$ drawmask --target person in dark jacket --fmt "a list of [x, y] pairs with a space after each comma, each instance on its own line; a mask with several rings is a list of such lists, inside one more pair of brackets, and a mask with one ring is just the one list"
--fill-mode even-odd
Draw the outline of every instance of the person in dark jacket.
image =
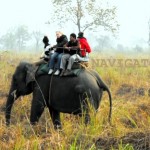
[[[55, 51], [54, 53], [51, 57], [49, 64], [49, 70], [48, 74], [52, 74], [54, 70], [55, 69], [56, 69], [56, 73], [55, 71], [54, 75], [59, 75], [60, 71], [60, 64], [64, 49], [63, 47], [68, 41], [67, 37], [62, 32], [58, 31], [56, 31], [57, 40], [56, 38], [56, 40], [57, 44], [52, 47], [57, 49]], [[57, 58], [57, 62], [56, 60]], [[56, 61], [56, 65], [55, 63]]]
[[76, 35], [77, 34], [74, 33], [70, 34], [70, 41], [65, 45], [65, 49], [64, 53], [65, 53], [62, 57], [60, 67], [62, 70], [61, 74], [60, 75], [60, 76], [64, 76], [63, 75], [65, 72], [66, 65], [67, 61], [69, 61], [67, 67], [68, 70], [70, 70], [72, 66], [72, 62], [69, 58], [73, 55], [75, 54], [79, 54], [79, 50], [80, 46], [79, 48], [79, 43], [77, 39], [76, 40]]

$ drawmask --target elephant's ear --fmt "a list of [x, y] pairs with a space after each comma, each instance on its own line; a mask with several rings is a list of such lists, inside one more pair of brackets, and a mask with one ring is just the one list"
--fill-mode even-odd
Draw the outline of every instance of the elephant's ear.
[[35, 73], [37, 69], [37, 67], [36, 67], [31, 64], [27, 64], [25, 67], [26, 71], [26, 85], [27, 85], [31, 82], [35, 81]]

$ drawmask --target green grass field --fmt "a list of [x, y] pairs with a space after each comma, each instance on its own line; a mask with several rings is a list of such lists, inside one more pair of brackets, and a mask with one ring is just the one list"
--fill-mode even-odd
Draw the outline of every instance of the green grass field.
[[[14, 52], [0, 52], [0, 150], [66, 150], [97, 150], [95, 149], [104, 150], [117, 150], [115, 149], [124, 150], [150, 150], [150, 66], [143, 67], [136, 64], [132, 67], [126, 66], [118, 67], [117, 65], [111, 66], [110, 65], [106, 66], [93, 65], [92, 62], [90, 64], [99, 74], [111, 90], [112, 94], [113, 102], [112, 125], [108, 125], [109, 102], [107, 93], [104, 93], [97, 115], [92, 109], [90, 110], [91, 122], [88, 126], [85, 126], [82, 118], [67, 114], [61, 114], [61, 118], [63, 127], [62, 131], [54, 131], [51, 119], [48, 111], [46, 108], [38, 124], [34, 127], [30, 125], [29, 120], [32, 95], [25, 96], [20, 98], [14, 103], [11, 116], [11, 125], [8, 127], [5, 126], [4, 112], [6, 100], [10, 85], [12, 76], [15, 68], [21, 60], [36, 61], [40, 55], [31, 53], [29, 54], [24, 52], [18, 53]], [[149, 55], [143, 55], [129, 56], [121, 54], [113, 56], [113, 58], [125, 60], [129, 58], [140, 60], [145, 58], [149, 58]], [[92, 54], [91, 58], [100, 59], [109, 59], [112, 55], [100, 54]]]

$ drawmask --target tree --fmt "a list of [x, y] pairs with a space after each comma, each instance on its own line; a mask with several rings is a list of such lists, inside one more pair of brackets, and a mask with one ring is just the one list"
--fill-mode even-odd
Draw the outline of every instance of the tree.
[[112, 47], [112, 43], [110, 38], [111, 37], [102, 35], [96, 38], [97, 45], [96, 49], [100, 50], [98, 51], [103, 51], [105, 49], [111, 48]]
[[117, 44], [117, 50], [121, 52], [123, 52], [125, 49], [125, 47], [121, 44]]
[[11, 32], [8, 32], [0, 38], [0, 43], [3, 47], [4, 48], [10, 50], [11, 50], [15, 49], [16, 43], [15, 34]]
[[42, 37], [43, 34], [39, 31], [33, 31], [33, 33], [32, 34], [36, 42], [36, 51], [40, 50], [39, 49], [40, 44]]
[[135, 49], [134, 47], [135, 52], [138, 52], [139, 53], [143, 51], [142, 47], [136, 44]]
[[[70, 22], [74, 23], [77, 27], [79, 32], [82, 31], [84, 31], [88, 29], [92, 30], [97, 28], [101, 26], [102, 27], [106, 30], [108, 30], [114, 33], [118, 28], [119, 25], [115, 19], [116, 15], [116, 7], [109, 7], [108, 5], [103, 7], [102, 8], [102, 3], [100, 3], [100, 0], [52, 0], [54, 11], [54, 13], [51, 18], [52, 21], [59, 21], [60, 25], [64, 24], [65, 23]], [[50, 23], [52, 22], [47, 22]]]
[[16, 34], [17, 46], [19, 51], [24, 48], [26, 43], [29, 39], [30, 36], [29, 35], [28, 30], [26, 26], [22, 25], [23, 26], [19, 26], [16, 31], [16, 32], [15, 36]]

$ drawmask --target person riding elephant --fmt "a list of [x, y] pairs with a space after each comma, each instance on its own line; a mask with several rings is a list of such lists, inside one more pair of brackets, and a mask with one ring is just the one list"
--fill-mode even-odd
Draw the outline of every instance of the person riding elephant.
[[110, 103], [109, 118], [109, 122], [111, 118], [112, 102], [111, 93], [109, 89], [99, 76], [95, 71], [90, 71], [82, 69], [78, 75], [79, 76], [61, 78], [57, 76], [54, 76], [46, 74], [38, 76], [35, 76], [33, 71], [35, 66], [33, 64], [26, 62], [21, 62], [17, 67], [13, 75], [11, 85], [6, 103], [6, 108], [5, 112], [6, 124], [8, 125], [10, 124], [11, 110], [14, 102], [18, 97], [32, 93], [33, 95], [31, 109], [30, 121], [32, 125], [36, 124], [43, 112], [45, 107], [47, 106], [49, 110], [55, 129], [61, 128], [60, 112], [74, 114], [79, 114], [84, 116], [84, 120], [85, 124], [90, 123], [89, 106], [89, 102], [95, 110], [98, 110], [100, 102], [102, 97], [103, 91], [107, 91], [109, 98]]
[[[77, 54], [79, 54], [79, 50], [80, 46], [79, 48], [79, 43], [77, 39], [76, 40], [76, 35], [75, 33], [71, 33], [70, 36], [70, 41], [63, 47], [65, 48], [64, 55], [62, 57], [60, 67], [62, 70], [61, 74], [59, 75], [61, 76], [65, 75], [65, 74], [69, 69], [70, 71], [74, 62], [74, 59], [73, 62], [71, 56]], [[67, 62], [67, 60], [68, 61], [68, 65]], [[67, 63], [67, 67], [66, 66]]]
[[[56, 35], [57, 37], [56, 42], [58, 43], [51, 48], [56, 48], [55, 52], [54, 53], [51, 57], [49, 64], [49, 70], [48, 74], [52, 74], [55, 68], [56, 70], [54, 74], [55, 75], [59, 75], [60, 71], [60, 64], [64, 49], [63, 48], [63, 47], [68, 41], [67, 37], [62, 32], [58, 31], [56, 31]], [[57, 59], [57, 63], [56, 60], [56, 58]], [[56, 62], [56, 65], [55, 63]]]
[[49, 40], [47, 36], [44, 36], [42, 42], [43, 40], [44, 46], [44, 51], [40, 57], [41, 60], [33, 63], [34, 65], [39, 66], [42, 64], [48, 63], [51, 56], [54, 52], [53, 48], [52, 50], [50, 43], [49, 45]]
[[88, 62], [89, 56], [88, 58], [89, 54], [90, 52], [91, 54], [91, 48], [87, 40], [84, 36], [84, 33], [83, 32], [79, 32], [78, 35], [78, 42], [79, 40], [81, 54], [79, 55], [82, 57], [77, 58], [82, 61], [86, 61], [87, 60]]

